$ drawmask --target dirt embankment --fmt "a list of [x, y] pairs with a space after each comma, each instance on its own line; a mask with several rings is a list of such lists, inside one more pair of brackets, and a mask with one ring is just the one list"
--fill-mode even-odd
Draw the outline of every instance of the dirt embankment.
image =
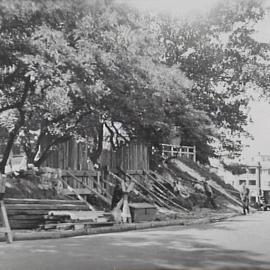
[[[158, 181], [168, 188], [168, 192], [165, 191], [160, 198], [164, 200], [164, 195], [167, 195], [173, 202], [171, 209], [165, 209], [161, 206], [158, 211], [157, 220], [171, 219], [180, 218], [184, 216], [203, 216], [207, 215], [211, 212], [216, 213], [227, 213], [232, 212], [239, 213], [241, 210], [241, 205], [237, 191], [232, 187], [225, 184], [222, 179], [205, 168], [199, 166], [195, 163], [189, 160], [171, 159], [164, 166], [160, 166], [156, 175]], [[57, 191], [57, 179], [46, 176], [47, 171], [31, 171], [21, 172], [21, 174], [15, 177], [8, 177], [5, 197], [10, 198], [52, 199], [68, 199], [68, 197], [63, 195]], [[217, 209], [214, 209], [207, 199], [202, 183], [205, 178], [210, 178], [211, 189], [212, 188]], [[146, 191], [143, 193], [144, 197], [137, 193], [130, 194], [130, 202], [143, 202], [146, 198], [150, 199], [146, 202], [156, 203]], [[99, 200], [95, 196], [91, 199], [90, 203], [99, 209], [105, 206], [99, 207]], [[186, 213], [172, 207], [177, 204], [190, 211], [190, 213]], [[148, 178], [144, 186], [151, 190], [151, 179]], [[175, 193], [177, 198], [170, 196], [171, 193]], [[152, 187], [152, 192], [159, 191], [156, 189]], [[176, 192], [174, 186], [177, 185]]]
[[[231, 186], [227, 185], [221, 178], [207, 169], [189, 160], [177, 159], [171, 159], [163, 166], [159, 168], [159, 175], [160, 175], [173, 185], [177, 185], [180, 194], [178, 195], [179, 201], [183, 206], [191, 211], [190, 216], [205, 216], [212, 212], [217, 214], [220, 213], [241, 213], [241, 204], [238, 191]], [[213, 192], [213, 197], [218, 209], [214, 209], [207, 198], [203, 183], [207, 177], [209, 180], [209, 184]], [[171, 214], [172, 218], [173, 214]]]
[[6, 185], [6, 189], [5, 198], [18, 198], [25, 199], [29, 198], [34, 199], [67, 199], [67, 197], [62, 195], [57, 192], [56, 186], [56, 182], [52, 181], [48, 181], [48, 179], [41, 176], [45, 174], [41, 171], [34, 171], [28, 170], [30, 171], [25, 171], [16, 176], [12, 175], [8, 175]]

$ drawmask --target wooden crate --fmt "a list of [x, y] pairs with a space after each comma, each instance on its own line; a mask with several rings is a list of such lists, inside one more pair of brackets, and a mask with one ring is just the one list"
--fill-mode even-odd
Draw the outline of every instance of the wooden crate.
[[146, 203], [131, 203], [129, 204], [132, 220], [132, 222], [139, 223], [137, 222], [152, 221], [156, 218], [155, 217], [157, 212], [157, 208], [154, 205]]

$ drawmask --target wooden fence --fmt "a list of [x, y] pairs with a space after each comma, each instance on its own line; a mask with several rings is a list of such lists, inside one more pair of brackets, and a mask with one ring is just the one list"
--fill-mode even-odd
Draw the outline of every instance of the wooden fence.
[[[149, 154], [148, 147], [144, 143], [138, 142], [133, 142], [128, 145], [125, 145], [118, 149], [114, 151], [110, 149], [108, 150], [105, 149], [103, 150], [99, 161], [101, 166], [107, 166], [111, 170], [115, 170], [118, 166], [126, 170], [149, 170]], [[79, 170], [88, 170], [89, 166], [86, 160], [89, 160], [87, 153], [87, 145], [82, 143], [77, 143], [74, 139], [65, 143], [58, 145], [55, 150], [53, 150], [47, 159], [42, 166], [47, 167], [64, 169]]]
[[107, 170], [117, 172], [118, 167], [127, 172], [133, 175], [140, 174], [145, 170], [149, 170], [149, 153], [148, 146], [143, 143], [134, 141], [128, 145], [125, 145], [115, 151], [108, 149], [109, 150], [103, 149], [99, 162], [102, 170], [94, 170], [93, 166], [89, 166], [88, 162], [89, 158], [87, 154], [87, 145], [82, 143], [78, 143], [74, 140], [58, 145], [54, 151], [52, 151], [47, 160], [43, 163], [42, 167], [48, 167], [61, 169], [63, 174], [62, 177], [65, 183], [63, 193], [67, 195], [74, 195], [72, 191], [67, 187], [69, 186], [82, 196], [86, 196], [93, 193], [97, 194], [98, 193], [106, 199], [111, 199], [111, 198], [115, 183], [115, 179], [109, 176], [105, 177], [103, 168], [107, 166]]
[[125, 171], [149, 170], [149, 151], [148, 146], [143, 143], [139, 142], [134, 142], [127, 145], [123, 146], [115, 151], [109, 150], [103, 150], [101, 157], [100, 162], [102, 166], [107, 166], [110, 170], [114, 170], [118, 167], [121, 167]]
[[42, 166], [47, 167], [64, 169], [79, 170], [86, 170], [88, 169], [87, 158], [88, 160], [87, 153], [87, 145], [84, 143], [78, 143], [74, 140], [70, 140], [70, 141], [60, 144], [53, 150], [52, 150], [50, 154], [46, 160], [42, 165]]
[[171, 157], [176, 156], [189, 158], [196, 162], [196, 148], [194, 145], [193, 147], [189, 146], [183, 146], [167, 144], [161, 144], [161, 151], [162, 156], [169, 157]]

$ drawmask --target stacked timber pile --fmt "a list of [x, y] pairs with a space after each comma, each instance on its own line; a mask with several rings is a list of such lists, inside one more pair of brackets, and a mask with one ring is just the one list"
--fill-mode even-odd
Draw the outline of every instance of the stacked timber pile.
[[[103, 216], [101, 212], [90, 211], [88, 206], [84, 202], [77, 200], [57, 200], [35, 199], [14, 199], [7, 198], [5, 201], [6, 207], [11, 229], [37, 229], [47, 224], [57, 224], [71, 222], [75, 223], [80, 221], [79, 215], [83, 213], [84, 217], [88, 217], [88, 220], [97, 223], [101, 220], [98, 220]], [[110, 220], [105, 218], [105, 213], [102, 222], [104, 223]], [[77, 218], [74, 218], [74, 216], [77, 212]]]
[[111, 226], [115, 223], [113, 217], [110, 213], [106, 213], [102, 211], [70, 211], [58, 210], [56, 211], [50, 211], [48, 215], [45, 216], [45, 223], [40, 226], [39, 225], [39, 229], [44, 230], [67, 229], [83, 229], [104, 226]]

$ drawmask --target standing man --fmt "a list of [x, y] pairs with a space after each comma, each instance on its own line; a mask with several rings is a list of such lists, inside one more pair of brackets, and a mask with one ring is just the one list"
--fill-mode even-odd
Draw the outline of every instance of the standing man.
[[217, 209], [217, 206], [215, 202], [213, 197], [213, 193], [212, 189], [209, 184], [209, 182], [208, 184], [209, 178], [206, 178], [204, 182], [203, 183], [204, 190], [207, 197], [207, 199], [205, 203], [207, 206], [210, 202], [210, 204], [214, 209]]
[[240, 190], [240, 196], [242, 203], [243, 210], [243, 214], [246, 215], [246, 210], [248, 214], [249, 212], [249, 195], [250, 191], [249, 188], [246, 187], [246, 183], [244, 182], [241, 187]]

